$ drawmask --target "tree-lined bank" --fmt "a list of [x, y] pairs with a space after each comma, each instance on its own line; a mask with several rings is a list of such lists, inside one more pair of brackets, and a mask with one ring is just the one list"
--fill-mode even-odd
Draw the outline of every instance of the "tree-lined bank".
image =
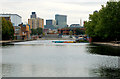
[[103, 6], [102, 4], [102, 8], [98, 11], [94, 11], [94, 13], [89, 15], [89, 21], [85, 21], [85, 24], [84, 25], [86, 29], [86, 34], [88, 34], [91, 38], [92, 36], [93, 41], [116, 41], [120, 40], [120, 1], [116, 1], [112, 2], [108, 1], [110, 2], [107, 2], [106, 6]]

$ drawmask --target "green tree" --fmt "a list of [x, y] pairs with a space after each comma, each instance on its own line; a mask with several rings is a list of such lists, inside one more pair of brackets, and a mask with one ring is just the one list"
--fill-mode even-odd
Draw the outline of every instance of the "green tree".
[[31, 35], [37, 35], [37, 30], [35, 29], [31, 29]]
[[10, 39], [14, 39], [14, 27], [13, 27], [11, 22], [9, 21], [7, 21], [9, 29], [9, 33]]
[[77, 28], [76, 31], [75, 29], [76, 35], [81, 35], [85, 34], [85, 31], [80, 29], [81, 28]]
[[40, 35], [43, 33], [43, 29], [41, 28], [37, 28], [37, 32], [39, 36]]
[[2, 18], [2, 40], [9, 40], [14, 38], [14, 27], [13, 27], [11, 22], [6, 20], [5, 18]]
[[84, 25], [86, 29], [86, 33], [91, 37], [97, 39], [95, 40], [107, 41], [116, 40], [120, 40], [120, 35], [119, 37], [120, 33], [120, 12], [119, 14], [120, 10], [120, 1], [116, 2], [118, 1], [113, 1], [115, 2], [107, 2], [106, 6], [101, 5], [103, 6], [102, 7], [99, 12], [95, 11], [94, 13], [89, 16], [89, 21], [86, 21]]
[[42, 28], [38, 28], [36, 29], [31, 29], [31, 35], [41, 35], [43, 33], [43, 29]]
[[72, 38], [73, 32], [71, 31], [69, 31], [70, 38]]
[[71, 31], [69, 31], [69, 35], [72, 35], [74, 33]]

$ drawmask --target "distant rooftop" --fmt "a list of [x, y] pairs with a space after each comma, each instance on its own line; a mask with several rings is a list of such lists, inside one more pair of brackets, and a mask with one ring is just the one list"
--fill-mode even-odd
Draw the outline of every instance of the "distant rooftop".
[[45, 20], [42, 18], [39, 17], [35, 18], [29, 18], [32, 19], [40, 19]]
[[22, 18], [20, 15], [16, 14], [0, 14], [1, 15], [16, 15], [21, 18]]
[[70, 27], [75, 28], [81, 28], [84, 27], [79, 24], [71, 24]]
[[36, 12], [32, 12], [32, 14], [36, 14]]
[[55, 20], [53, 19], [46, 19], [46, 21], [49, 20]]
[[63, 15], [57, 14], [54, 16], [66, 16], [68, 15]]

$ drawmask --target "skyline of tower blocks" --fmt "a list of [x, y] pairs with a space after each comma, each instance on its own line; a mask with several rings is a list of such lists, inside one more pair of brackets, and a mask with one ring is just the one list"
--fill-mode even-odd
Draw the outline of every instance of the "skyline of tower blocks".
[[67, 15], [62, 15], [56, 14], [55, 16], [56, 24], [59, 28], [63, 28], [67, 26]]

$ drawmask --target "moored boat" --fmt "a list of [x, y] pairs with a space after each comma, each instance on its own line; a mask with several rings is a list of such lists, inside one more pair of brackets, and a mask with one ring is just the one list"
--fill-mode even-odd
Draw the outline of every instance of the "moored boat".
[[51, 42], [58, 43], [75, 43], [75, 41], [53, 41]]
[[53, 41], [51, 42], [58, 43], [64, 43], [64, 41]]

